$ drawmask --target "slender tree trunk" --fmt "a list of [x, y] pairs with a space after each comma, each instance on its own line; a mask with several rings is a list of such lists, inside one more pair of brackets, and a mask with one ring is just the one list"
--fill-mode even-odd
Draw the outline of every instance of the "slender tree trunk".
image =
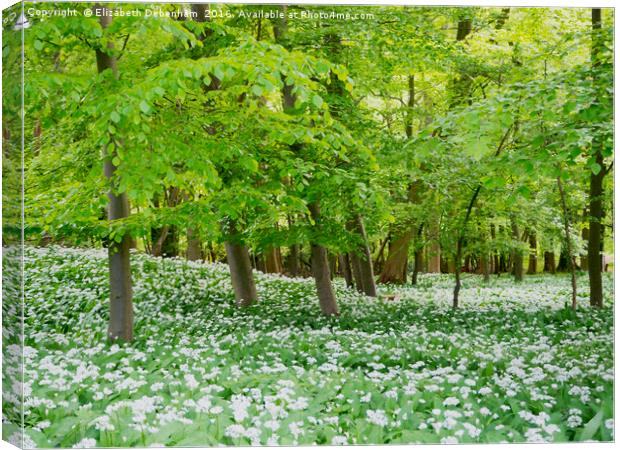
[[439, 243], [439, 224], [436, 220], [431, 223], [431, 229], [429, 237], [430, 241], [430, 245], [427, 257], [428, 259], [428, 273], [441, 273], [441, 249]]
[[359, 256], [354, 252], [350, 252], [349, 255], [351, 263], [352, 271], [356, 289], [358, 292], [362, 293], [364, 292], [362, 274], [361, 270], [361, 266]]
[[[590, 169], [589, 212], [588, 270], [590, 285], [590, 306], [600, 309], [603, 305], [602, 270], [601, 246], [602, 242], [602, 221], [604, 216], [603, 205], [603, 182], [605, 173], [604, 159], [600, 142], [592, 142], [592, 149], [595, 161], [600, 169], [596, 174]], [[599, 35], [602, 25], [601, 8], [592, 8], [592, 41], [591, 56], [593, 69], [597, 69], [600, 65], [598, 59], [603, 45]], [[596, 89], [597, 78], [595, 73], [593, 81]]]
[[[338, 308], [335, 295], [331, 281], [331, 276], [328, 263], [327, 250], [322, 246], [312, 241], [311, 246], [312, 259], [311, 264], [321, 310], [324, 315], [339, 315]], [[314, 222], [320, 227], [320, 208], [318, 200], [308, 206]]]
[[[603, 178], [600, 174], [592, 174], [590, 178], [590, 216], [589, 229], [588, 252], [588, 270], [590, 282], [590, 303], [592, 307], [600, 308], [603, 304], [602, 277], [602, 256], [600, 251], [602, 240], [602, 230], [601, 221], [603, 217], [603, 210], [601, 198], [603, 194]], [[601, 157], [599, 163], [603, 162]]]
[[462, 251], [465, 234], [465, 230], [471, 214], [473, 207], [483, 185], [479, 184], [475, 190], [470, 201], [467, 208], [465, 217], [458, 237], [456, 254], [454, 259], [455, 269], [455, 285], [453, 293], [453, 308], [458, 308], [459, 300], [459, 294], [461, 286], [460, 278], [462, 261]]
[[370, 250], [362, 216], [358, 214], [355, 220], [355, 225], [357, 233], [362, 238], [362, 244], [360, 248], [362, 255], [358, 258], [360, 270], [360, 274], [363, 291], [367, 296], [373, 297], [377, 296]]
[[[477, 198], [482, 188], [482, 184], [478, 184], [472, 196], [468, 205], [461, 229], [460, 228], [457, 244], [456, 256], [454, 260], [455, 266], [455, 285], [453, 293], [453, 308], [458, 308], [458, 300], [460, 288], [461, 287], [460, 278], [462, 255], [462, 249], [465, 237], [465, 233], [468, 222]], [[506, 131], [501, 139], [499, 144], [494, 154], [494, 157], [499, 156], [507, 141], [509, 135], [512, 129], [511, 125]]]
[[[295, 277], [299, 276], [300, 272], [299, 259], [300, 259], [299, 250], [299, 244], [295, 243], [289, 246], [289, 253], [287, 259], [286, 258], [287, 271], [290, 276]], [[290, 233], [293, 226], [293, 219], [290, 215], [287, 218], [289, 233]]]
[[490, 260], [490, 256], [487, 245], [487, 236], [488, 236], [484, 227], [481, 227], [479, 233], [480, 233], [481, 247], [481, 252], [479, 260], [479, 271], [483, 276], [483, 283], [487, 284], [490, 280], [491, 266]]
[[[179, 253], [179, 236], [178, 227], [168, 224], [163, 226], [155, 228], [151, 228], [151, 255], [159, 257], [176, 257]], [[180, 200], [179, 189], [174, 188], [165, 189], [162, 204], [163, 207], [173, 207], [179, 204]], [[157, 208], [160, 204], [158, 194], [153, 199], [153, 203]]]
[[210, 258], [210, 262], [214, 263], [215, 262], [217, 261], [217, 255], [213, 246], [213, 244], [210, 240], [207, 245], [208, 249], [208, 253]]
[[562, 207], [566, 248], [567, 248], [571, 274], [571, 282], [572, 292], [571, 301], [572, 309], [575, 310], [577, 303], [576, 267], [575, 258], [572, 250], [572, 246], [570, 234], [570, 220], [569, 213], [566, 202], [566, 197], [560, 177], [558, 175], [557, 180], [558, 187]]
[[486, 284], [490, 282], [490, 270], [489, 257], [488, 253], [483, 251], [480, 260], [481, 267], [481, 271], [483, 275], [483, 282]]
[[[111, 242], [108, 247], [109, 274], [110, 288], [110, 318], [108, 330], [108, 338], [112, 341], [116, 340], [129, 341], [133, 340], [133, 321], [132, 288], [130, 257], [131, 240], [128, 235], [124, 235], [120, 243]], [[115, 195], [111, 189], [108, 195], [109, 200], [108, 217], [110, 221], [129, 217], [129, 206], [125, 194]], [[105, 175], [110, 181], [113, 177], [116, 169], [110, 161], [106, 159], [105, 166]]]
[[[515, 248], [513, 251], [513, 273], [515, 281], [519, 282], [523, 281], [523, 254], [519, 248]], [[511, 227], [513, 240], [518, 243], [520, 242], [519, 236], [519, 232], [517, 224], [514, 218], [511, 218]]]
[[462, 241], [460, 238], [457, 243], [457, 250], [456, 255], [454, 259], [455, 271], [454, 270], [455, 276], [455, 284], [453, 292], [453, 308], [458, 308], [459, 302], [459, 296], [461, 285], [461, 281], [460, 277], [461, 271], [462, 247]]
[[[582, 254], [580, 257], [580, 266], [581, 270], [586, 271], [590, 270], [589, 269], [588, 262], [588, 258], [587, 254]], [[582, 230], [581, 236], [583, 240], [587, 243], [589, 240], [589, 230], [586, 226]], [[587, 211], [584, 215], [587, 217]]]
[[157, 257], [162, 256], [164, 242], [168, 235], [169, 230], [169, 226], [164, 226], [159, 228], [151, 228], [151, 255]]
[[416, 247], [414, 253], [414, 266], [412, 276], [412, 285], [417, 285], [418, 273], [422, 271], [422, 268], [424, 263], [424, 259], [423, 246], [420, 245], [420, 241], [422, 237], [423, 228], [423, 224], [420, 224], [417, 231], [417, 238]]
[[[501, 272], [500, 257], [500, 256], [497, 250], [492, 251], [493, 264], [494, 268], [494, 273], [498, 275], [499, 276]], [[496, 232], [495, 225], [491, 224], [490, 228], [491, 240], [494, 242], [496, 239]]]
[[[110, 316], [108, 328], [108, 340], [132, 341], [133, 337], [133, 319], [132, 286], [130, 259], [130, 251], [132, 240], [129, 234], [124, 234], [120, 242], [108, 240], [108, 253], [110, 296]], [[108, 200], [108, 220], [113, 221], [129, 217], [129, 204], [126, 193], [115, 193], [114, 179], [117, 168], [113, 162], [116, 152], [116, 147], [112, 150], [106, 145], [103, 149], [104, 173], [109, 183]], [[113, 72], [114, 77], [118, 77], [116, 58], [97, 48], [96, 53], [97, 68], [99, 73], [109, 69]], [[101, 27], [105, 29], [111, 25], [113, 17], [104, 15], [100, 19]], [[107, 47], [110, 51], [113, 47], [112, 42], [108, 42]], [[119, 145], [118, 140], [114, 144]]]
[[159, 257], [173, 257], [178, 256], [178, 233], [176, 227], [169, 225], [165, 225], [160, 228], [151, 228], [151, 240], [152, 244], [151, 249], [151, 255]]
[[349, 255], [347, 253], [339, 254], [339, 262], [346, 285], [347, 288], [351, 288], [354, 286]]
[[531, 231], [529, 235], [529, 244], [530, 248], [528, 264], [527, 274], [536, 274], [537, 270], [537, 241], [535, 232]]
[[379, 248], [374, 264], [374, 268], [377, 270], [382, 269], [383, 263], [384, 265], [385, 259], [384, 250], [390, 238], [389, 234], [385, 239], [383, 239]]

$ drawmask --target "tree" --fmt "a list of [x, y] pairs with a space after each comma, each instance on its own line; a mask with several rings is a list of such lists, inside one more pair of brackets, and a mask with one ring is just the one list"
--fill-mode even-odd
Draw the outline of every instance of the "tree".
[[[108, 338], [113, 341], [131, 341], [133, 337], [133, 317], [132, 288], [130, 258], [131, 238], [128, 233], [111, 235], [108, 244], [108, 256], [110, 288], [110, 316], [108, 330]], [[108, 200], [108, 220], [112, 221], [126, 219], [129, 215], [129, 203], [126, 193], [119, 192], [116, 178], [117, 168], [114, 160], [118, 158], [117, 149], [123, 142], [110, 135], [110, 139], [103, 149], [104, 173], [109, 183]], [[110, 72], [114, 78], [118, 78], [117, 59], [108, 52], [115, 47], [110, 40], [105, 48], [96, 48], [97, 70], [101, 73]], [[104, 13], [100, 19], [101, 28], [105, 31], [112, 23], [112, 17]], [[103, 11], [107, 11], [106, 7], [101, 7]]]
[[[589, 192], [589, 205], [588, 264], [588, 271], [590, 283], [590, 305], [599, 309], [603, 306], [602, 273], [602, 257], [601, 253], [603, 230], [602, 222], [604, 217], [603, 202], [604, 189], [603, 184], [605, 174], [609, 170], [604, 161], [604, 157], [606, 142], [606, 137], [599, 134], [595, 136], [592, 142], [590, 185]], [[593, 8], [591, 12], [592, 20], [592, 45], [591, 50], [592, 74], [595, 96], [595, 107], [604, 110], [608, 101], [605, 94], [605, 84], [601, 83], [601, 71], [609, 67], [609, 63], [604, 62], [604, 42], [602, 34], [602, 16], [600, 8]]]

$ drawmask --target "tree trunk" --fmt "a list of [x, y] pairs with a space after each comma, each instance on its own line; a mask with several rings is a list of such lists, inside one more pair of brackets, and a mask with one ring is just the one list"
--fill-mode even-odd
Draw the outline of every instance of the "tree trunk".
[[430, 253], [428, 256], [428, 273], [441, 273], [441, 252], [439, 244], [436, 242], [432, 242], [430, 246]]
[[423, 228], [423, 224], [420, 224], [417, 231], [417, 240], [414, 253], [414, 266], [412, 276], [412, 285], [417, 285], [418, 273], [423, 270], [424, 260], [424, 255], [423, 251], [424, 247], [420, 243], [422, 238]]
[[[600, 308], [603, 304], [602, 277], [602, 256], [600, 251], [602, 240], [602, 228], [601, 223], [603, 216], [603, 208], [601, 198], [603, 194], [603, 179], [602, 170], [597, 174], [591, 174], [590, 179], [590, 216], [589, 229], [588, 252], [588, 271], [590, 283], [590, 303], [592, 307]], [[602, 156], [596, 160], [602, 166], [603, 161]]]
[[[497, 250], [494, 249], [492, 253], [494, 274], [500, 275], [501, 271], [500, 256]], [[496, 238], [496, 232], [495, 225], [491, 224], [490, 228], [491, 240], [494, 242]]]
[[252, 271], [251, 263], [247, 246], [230, 241], [225, 241], [225, 247], [227, 256], [227, 260], [230, 270], [232, 283], [235, 295], [236, 302], [238, 306], [243, 307], [249, 306], [257, 300], [257, 293]]
[[255, 262], [254, 265], [257, 271], [264, 273], [268, 272], [266, 270], [265, 259], [263, 255], [259, 253], [260, 254], [255, 254], [254, 258]]
[[481, 267], [481, 271], [483, 275], [483, 281], [485, 284], [490, 282], [490, 270], [489, 257], [488, 253], [483, 251], [480, 260]]
[[[452, 81], [452, 96], [449, 107], [452, 109], [464, 101], [470, 99], [470, 93], [469, 91], [472, 84], [471, 79], [465, 74], [461, 73], [459, 77], [455, 77]], [[472, 22], [470, 18], [465, 18], [458, 21], [457, 30], [456, 41], [462, 41], [472, 32]]]
[[358, 292], [362, 293], [364, 292], [362, 274], [361, 270], [361, 266], [359, 256], [357, 256], [355, 252], [349, 252], [349, 256], [351, 263], [352, 271], [356, 289]]
[[187, 234], [187, 249], [186, 258], [191, 261], [203, 261], [202, 252], [202, 244], [199, 237], [195, 233], [194, 229], [188, 228], [186, 232]]
[[241, 307], [246, 307], [258, 300], [257, 292], [253, 276], [250, 255], [247, 246], [238, 240], [238, 235], [235, 223], [230, 219], [222, 224], [222, 232], [225, 237], [225, 246], [227, 261], [230, 271], [233, 288], [237, 305]]
[[[388, 249], [388, 256], [386, 260], [382, 271], [379, 278], [379, 283], [396, 283], [401, 284], [406, 283], [407, 265], [407, 260], [409, 245], [414, 236], [415, 231], [413, 225], [407, 225], [394, 241], [390, 241]], [[420, 183], [416, 181], [410, 184], [408, 190], [408, 201], [414, 204], [419, 203], [420, 199], [419, 191], [420, 187]]]
[[[520, 248], [515, 248], [512, 255], [513, 263], [513, 273], [515, 282], [521, 282], [523, 279], [523, 255]], [[511, 227], [513, 240], [517, 243], [520, 243], [518, 227], [516, 222], [513, 217], [511, 220]]]
[[[324, 315], [339, 315], [338, 308], [335, 295], [331, 281], [331, 276], [328, 263], [327, 249], [315, 242], [311, 242], [311, 249], [312, 259], [311, 264], [321, 310]], [[311, 214], [316, 226], [320, 228], [320, 208], [318, 200], [308, 205]]]
[[[299, 244], [295, 243], [289, 246], [289, 252], [286, 260], [287, 272], [291, 277], [295, 277], [299, 276], [300, 272], [299, 259], [300, 259], [299, 250]], [[290, 234], [294, 223], [293, 218], [289, 215], [287, 216], [288, 228]]]
[[390, 283], [404, 284], [406, 280], [403, 276], [406, 271], [407, 256], [410, 243], [413, 237], [413, 228], [411, 228], [399, 236], [394, 242], [390, 242], [388, 249], [388, 256], [386, 260], [382, 271], [379, 278], [379, 283], [385, 284]]
[[263, 254], [265, 261], [265, 273], [282, 273], [282, 269], [281, 256], [279, 248], [273, 247], [269, 247]]
[[529, 244], [530, 248], [528, 264], [527, 274], [536, 274], [537, 270], [537, 241], [535, 232], [531, 231], [529, 234]]
[[[588, 262], [588, 258], [587, 254], [585, 254], [580, 256], [580, 266], [581, 270], [586, 271], [590, 270], [589, 269]], [[581, 236], [583, 240], [587, 243], [589, 240], [589, 230], [586, 226], [582, 230]], [[585, 215], [587, 218], [587, 213]]]
[[289, 247], [289, 253], [287, 259], [287, 271], [291, 277], [296, 277], [300, 275], [299, 258], [299, 244], [294, 244]]
[[358, 259], [362, 288], [366, 296], [375, 297], [377, 296], [370, 250], [364, 224], [361, 215], [357, 215], [355, 222], [355, 225], [357, 233], [362, 239], [362, 244], [360, 248], [362, 254]]
[[[151, 255], [159, 257], [176, 257], [179, 253], [179, 238], [178, 227], [167, 224], [158, 228], [151, 228]], [[180, 199], [179, 190], [176, 188], [164, 189], [164, 195], [162, 203], [164, 207], [173, 207], [179, 204]], [[153, 202], [156, 207], [159, 207], [159, 196], [157, 195], [153, 198]]]
[[162, 257], [174, 257], [178, 256], [179, 252], [179, 237], [178, 228], [175, 226], [170, 226], [167, 234], [167, 238], [164, 240], [162, 248]]
[[561, 251], [557, 267], [556, 268], [556, 272], [566, 272], [570, 271], [570, 264], [568, 251], [566, 247], [566, 242], [564, 242], [561, 247]]
[[471, 273], [472, 269], [471, 268], [471, 255], [467, 255], [465, 258], [463, 269], [466, 273]]
[[548, 273], [555, 274], [555, 256], [554, 252], [545, 251], [544, 254], [544, 272]]
[[474, 205], [482, 187], [482, 184], [479, 184], [473, 194], [468, 205], [462, 226], [459, 232], [459, 236], [457, 240], [457, 249], [454, 261], [455, 267], [455, 285], [453, 293], [453, 308], [458, 308], [459, 300], [459, 295], [461, 284], [460, 279], [462, 255], [462, 251], [464, 240], [466, 227], [468, 223]]
[[384, 239], [382, 241], [380, 246], [373, 266], [375, 270], [382, 270], [383, 265], [385, 261], [385, 259], [384, 250], [390, 238], [390, 237], [389, 233], [388, 236]]
[[[602, 244], [602, 222], [604, 215], [602, 199], [603, 195], [603, 182], [605, 174], [604, 159], [600, 142], [592, 142], [592, 149], [594, 158], [599, 167], [599, 171], [595, 174], [590, 168], [589, 208], [588, 270], [590, 287], [590, 305], [597, 308], [601, 308], [603, 304], [601, 243]], [[595, 70], [600, 64], [598, 58], [603, 46], [599, 35], [602, 25], [601, 8], [592, 8], [592, 44], [591, 53], [592, 65]], [[595, 74], [593, 81], [596, 86], [597, 78]]]
[[346, 253], [339, 255], [339, 262], [346, 285], [347, 288], [351, 288], [354, 286], [349, 255]]
[[430, 241], [430, 245], [427, 250], [428, 270], [429, 273], [441, 273], [441, 249], [439, 243], [440, 226], [437, 220], [432, 220], [430, 227], [430, 233], [428, 234], [428, 238]]
[[213, 263], [217, 261], [217, 255], [213, 246], [213, 244], [210, 240], [207, 244], [208, 252], [208, 254], [210, 258], [210, 262]]
[[335, 274], [337, 266], [337, 256], [329, 252], [328, 253], [328, 261], [330, 273], [330, 279], [333, 281]]
[[[110, 316], [107, 337], [112, 341], [131, 341], [133, 337], [133, 319], [132, 286], [130, 259], [130, 251], [132, 240], [128, 234], [124, 234], [120, 242], [108, 240], [108, 253], [110, 296]], [[108, 200], [108, 220], [113, 221], [129, 217], [129, 203], [126, 193], [114, 193], [114, 178], [117, 168], [113, 161], [116, 155], [116, 148], [110, 152], [107, 145], [103, 148], [104, 174], [109, 183]], [[109, 69], [113, 72], [114, 77], [118, 77], [116, 58], [97, 48], [96, 53], [97, 68], [99, 73]], [[103, 15], [100, 19], [101, 27], [105, 29], [112, 23], [112, 16]], [[113, 50], [113, 43], [108, 41], [107, 48]], [[114, 144], [119, 145], [118, 140]]]
[[561, 180], [560, 176], [557, 176], [557, 181], [563, 213], [565, 238], [565, 245], [567, 249], [571, 275], [571, 285], [572, 289], [571, 304], [573, 310], [576, 309], [577, 302], [576, 267], [575, 258], [572, 250], [572, 246], [570, 234], [570, 220], [568, 208], [566, 202], [566, 197]]
[[454, 274], [455, 272], [455, 284], [453, 292], [453, 308], [458, 308], [459, 302], [459, 295], [461, 286], [461, 282], [460, 278], [461, 270], [460, 266], [462, 257], [462, 241], [459, 239], [457, 243], [457, 250], [456, 255], [454, 261], [455, 269]]

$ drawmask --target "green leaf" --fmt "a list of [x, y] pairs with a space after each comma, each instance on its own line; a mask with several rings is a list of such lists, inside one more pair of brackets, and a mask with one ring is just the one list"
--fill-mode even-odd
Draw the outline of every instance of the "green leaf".
[[221, 65], [218, 65], [214, 68], [213, 73], [220, 81], [222, 81], [224, 77], [224, 73], [222, 68]]
[[143, 100], [144, 101], [141, 101], [139, 105], [140, 109], [143, 113], [148, 114], [151, 110], [151, 109], [147, 102]]
[[328, 63], [323, 60], [319, 60], [316, 65], [316, 69], [318, 73], [323, 74], [328, 73], [330, 69], [330, 67], [329, 63]]
[[590, 168], [593, 174], [596, 175], [600, 172], [602, 168], [601, 167], [597, 162], [591, 162], [589, 165]]
[[119, 123], [121, 118], [117, 111], [113, 111], [110, 115], [110, 119], [115, 123]]
[[312, 99], [312, 103], [318, 108], [320, 108], [322, 107], [324, 102], [322, 98], [318, 95], [314, 95]]
[[240, 164], [246, 169], [251, 172], [256, 172], [258, 169], [258, 162], [252, 158], [250, 157], [242, 157], [240, 160]]
[[584, 427], [582, 431], [578, 440], [583, 441], [592, 439], [601, 425], [603, 417], [603, 410], [599, 410], [599, 411]]

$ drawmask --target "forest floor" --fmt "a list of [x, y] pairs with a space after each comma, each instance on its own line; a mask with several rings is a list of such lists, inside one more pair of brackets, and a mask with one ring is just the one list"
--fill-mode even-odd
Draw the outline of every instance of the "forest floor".
[[[236, 309], [227, 266], [158, 259], [138, 254], [132, 255], [135, 311], [135, 342], [127, 346], [105, 344], [107, 320], [107, 257], [103, 251], [52, 248], [26, 248], [25, 269], [25, 419], [28, 445], [43, 447], [288, 444], [359, 444], [433, 442], [524, 442], [613, 439], [613, 279], [605, 274], [606, 308], [592, 311], [587, 305], [587, 276], [579, 276], [579, 307], [576, 313], [565, 307], [570, 297], [570, 282], [567, 276], [534, 275], [517, 286], [506, 274], [485, 286], [478, 275], [465, 275], [461, 297], [462, 309], [451, 311], [452, 277], [421, 274], [419, 287], [380, 287], [381, 295], [398, 294], [395, 301], [369, 299], [345, 288], [341, 280], [334, 281], [342, 316], [335, 318], [321, 317], [312, 280], [255, 274], [261, 302], [245, 310]], [[18, 397], [4, 394], [3, 436], [15, 439], [17, 427], [10, 406]], [[5, 388], [18, 392], [17, 370], [5, 372]], [[14, 344], [5, 367], [20, 353]]]

